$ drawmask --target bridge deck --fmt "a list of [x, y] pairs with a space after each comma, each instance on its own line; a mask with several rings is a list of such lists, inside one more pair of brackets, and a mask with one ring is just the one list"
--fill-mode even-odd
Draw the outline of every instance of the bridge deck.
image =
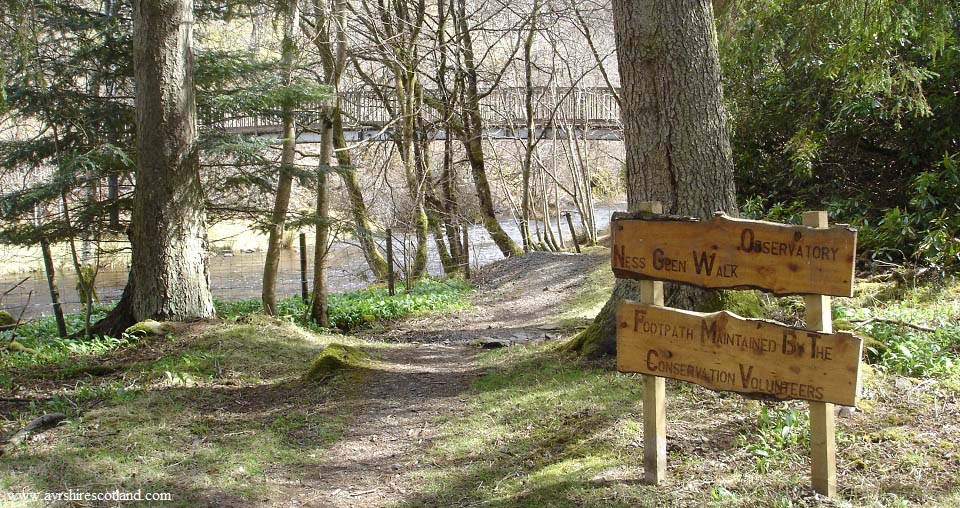
[[[558, 136], [564, 136], [568, 131], [590, 139], [623, 139], [619, 107], [613, 94], [606, 88], [592, 89], [544, 88], [534, 89], [535, 106], [533, 122], [539, 134], [554, 135], [549, 129], [556, 128]], [[507, 88], [493, 92], [481, 101], [481, 112], [486, 136], [497, 139], [513, 139], [526, 137], [525, 89]], [[345, 124], [345, 133], [349, 139], [390, 139], [389, 129], [383, 129], [393, 121], [388, 109], [376, 95], [368, 91], [345, 92], [341, 97]], [[204, 122], [208, 125], [233, 133], [267, 136], [279, 136], [281, 129], [280, 115], [262, 115], [258, 116], [240, 116]], [[319, 136], [310, 132], [319, 129], [318, 120], [323, 104], [309, 104], [300, 110], [297, 121], [302, 131], [298, 141], [307, 143], [318, 141]], [[426, 121], [441, 126], [441, 119], [438, 112], [431, 108], [425, 108], [423, 112]], [[446, 134], [439, 128], [433, 133], [436, 139], [443, 139]]]

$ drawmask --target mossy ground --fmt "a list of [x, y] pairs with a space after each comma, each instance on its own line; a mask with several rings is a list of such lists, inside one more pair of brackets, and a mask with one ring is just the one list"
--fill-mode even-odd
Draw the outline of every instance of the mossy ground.
[[[7, 450], [0, 471], [0, 492], [36, 491], [47, 492], [70, 488], [93, 492], [120, 489], [175, 493], [174, 501], [163, 506], [204, 506], [239, 505], [285, 495], [279, 478], [284, 470], [310, 467], [322, 457], [324, 450], [338, 439], [350, 418], [330, 402], [344, 386], [335, 379], [323, 384], [301, 382], [300, 376], [310, 368], [310, 361], [335, 341], [356, 346], [356, 339], [315, 334], [288, 323], [257, 316], [240, 323], [178, 326], [173, 337], [145, 339], [134, 347], [86, 358], [87, 365], [103, 360], [112, 366], [102, 372], [76, 368], [77, 362], [19, 368], [17, 373], [18, 396], [44, 395], [38, 404], [2, 406], [6, 431], [17, 428], [38, 414], [58, 410], [70, 415], [69, 423], [41, 435], [37, 441]], [[51, 367], [60, 373], [51, 379]], [[376, 342], [364, 346], [376, 349]]]
[[367, 366], [370, 359], [369, 355], [359, 348], [337, 343], [331, 343], [324, 348], [311, 363], [309, 368], [303, 377], [303, 381], [316, 382], [326, 382], [335, 377], [342, 374], [360, 374]]

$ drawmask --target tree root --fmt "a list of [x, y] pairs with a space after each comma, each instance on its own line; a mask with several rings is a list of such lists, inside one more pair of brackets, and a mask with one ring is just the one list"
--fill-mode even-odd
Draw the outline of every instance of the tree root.
[[[20, 430], [12, 435], [5, 443], [10, 446], [16, 446], [25, 441], [31, 437], [57, 425], [68, 417], [62, 413], [49, 413], [36, 418], [30, 422]], [[0, 454], [3, 454], [3, 448], [0, 448]]]

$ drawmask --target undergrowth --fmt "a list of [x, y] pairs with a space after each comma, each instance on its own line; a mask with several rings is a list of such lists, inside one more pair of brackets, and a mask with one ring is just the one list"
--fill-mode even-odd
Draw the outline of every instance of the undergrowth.
[[[416, 314], [456, 310], [467, 307], [463, 297], [471, 291], [469, 284], [459, 279], [436, 280], [429, 279], [420, 281], [409, 293], [402, 284], [398, 284], [395, 296], [390, 296], [386, 288], [378, 287], [329, 295], [328, 299], [330, 324], [343, 331], [356, 329], [378, 321], [392, 321]], [[262, 312], [262, 303], [258, 298], [235, 301], [215, 301], [218, 314], [225, 319], [233, 319], [246, 314]], [[303, 325], [314, 327], [306, 318], [309, 309], [299, 296], [282, 299], [278, 304], [278, 312], [281, 318], [290, 319]]]

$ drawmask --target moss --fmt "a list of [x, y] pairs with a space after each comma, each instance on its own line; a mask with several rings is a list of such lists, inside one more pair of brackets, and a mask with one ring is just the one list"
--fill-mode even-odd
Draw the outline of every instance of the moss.
[[76, 285], [76, 289], [81, 302], [87, 302], [87, 296], [84, 288], [87, 287], [91, 289], [90, 300], [94, 303], [99, 303], [100, 301], [95, 285], [97, 273], [97, 271], [93, 266], [85, 265], [80, 268], [83, 284], [78, 280]]
[[862, 332], [857, 334], [862, 337], [864, 342], [864, 349], [866, 352], [866, 356], [869, 361], [878, 362], [883, 356], [889, 352], [889, 346], [882, 341], [872, 336]]
[[37, 354], [36, 350], [27, 347], [16, 341], [12, 341], [7, 345], [7, 349], [14, 352], [19, 352], [31, 354]]
[[12, 325], [16, 323], [16, 319], [9, 312], [4, 310], [0, 310], [0, 327]]
[[766, 318], [769, 314], [766, 303], [761, 293], [757, 291], [749, 290], [722, 290], [711, 293], [711, 295], [699, 310], [706, 312], [714, 312], [725, 310], [746, 318]]
[[346, 371], [358, 371], [364, 368], [369, 360], [369, 355], [359, 348], [336, 343], [332, 343], [325, 347], [313, 361], [310, 367], [303, 377], [303, 381], [314, 382], [321, 382]]
[[162, 336], [169, 332], [169, 327], [166, 325], [157, 321], [148, 319], [135, 324], [126, 329], [125, 333], [129, 335], [146, 336]]

